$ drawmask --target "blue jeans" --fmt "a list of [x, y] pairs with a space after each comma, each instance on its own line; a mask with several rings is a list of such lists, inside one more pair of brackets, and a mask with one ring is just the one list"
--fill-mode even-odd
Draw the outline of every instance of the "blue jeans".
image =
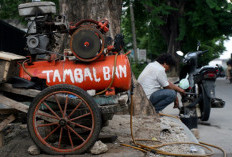
[[155, 109], [157, 113], [164, 109], [166, 107], [171, 103], [175, 101], [176, 97], [176, 92], [174, 90], [168, 89], [163, 89], [159, 90], [151, 94], [150, 99], [151, 102], [155, 108]]

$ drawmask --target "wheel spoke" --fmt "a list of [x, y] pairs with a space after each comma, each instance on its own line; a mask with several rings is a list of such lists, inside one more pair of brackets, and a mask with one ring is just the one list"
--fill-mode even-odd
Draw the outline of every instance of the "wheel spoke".
[[[58, 120], [58, 118], [50, 114], [40, 111], [37, 113], [37, 114], [39, 118], [46, 120], [50, 122], [54, 122], [54, 119]], [[48, 117], [46, 118], [43, 117]]]
[[77, 110], [77, 107], [78, 109], [82, 102], [81, 100], [79, 103], [68, 116], [70, 118], [73, 113]]
[[41, 124], [37, 125], [37, 129], [39, 127], [43, 127], [55, 125], [58, 125], [58, 122], [55, 122], [53, 123]]
[[44, 139], [45, 140], [53, 134], [60, 126], [59, 124], [58, 126], [49, 133]]
[[59, 120], [60, 118], [50, 107], [47, 103], [43, 102], [43, 104], [53, 113], [51, 114], [55, 115]]
[[71, 127], [67, 125], [68, 128], [77, 136], [84, 142], [86, 141], [73, 129]]
[[70, 142], [70, 143], [73, 149], [73, 143], [70, 132], [70, 129], [68, 127], [67, 131], [68, 129], [68, 134]]
[[58, 148], [60, 148], [62, 137], [63, 129], [62, 126], [60, 132], [59, 143]]
[[56, 95], [54, 95], [56, 101], [60, 110], [60, 111], [63, 116], [63, 111], [60, 104], [59, 100], [58, 100]]
[[68, 100], [68, 95], [66, 95], [65, 105], [64, 109], [63, 118], [65, 118], [67, 108]]
[[84, 128], [91, 131], [93, 129], [90, 128], [77, 123], [71, 122], [73, 124], [79, 127]]
[[92, 113], [87, 113], [85, 114], [80, 116], [70, 119], [72, 121], [85, 117], [91, 114]]

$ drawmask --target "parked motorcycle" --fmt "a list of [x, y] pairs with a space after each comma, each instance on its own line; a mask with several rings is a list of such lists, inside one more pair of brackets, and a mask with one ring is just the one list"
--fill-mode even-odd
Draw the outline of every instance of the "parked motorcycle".
[[217, 76], [219, 77], [223, 77], [222, 78], [226, 76], [225, 73], [225, 71], [221, 65], [216, 64], [216, 66], [218, 70]]
[[[205, 53], [209, 51], [207, 50], [203, 51], [199, 51], [199, 43], [196, 52], [188, 52], [184, 57], [183, 62], [184, 64], [180, 71], [180, 75], [179, 76], [180, 80], [185, 79], [189, 80], [189, 86], [186, 90], [186, 94], [182, 98], [182, 102], [183, 106], [180, 110], [180, 115], [196, 117], [200, 118], [202, 121], [206, 121], [209, 119], [210, 115], [211, 108], [223, 108], [225, 104], [226, 103], [222, 100], [215, 97], [215, 83], [217, 76], [217, 67], [209, 66], [198, 67], [198, 58]], [[176, 53], [181, 56], [183, 56], [183, 54], [180, 50]]]
[[[232, 76], [231, 78], [232, 74], [232, 68], [231, 70], [232, 64], [232, 59], [229, 59], [227, 62], [227, 77], [230, 83], [232, 83]], [[231, 58], [232, 58], [232, 57], [231, 56]]]

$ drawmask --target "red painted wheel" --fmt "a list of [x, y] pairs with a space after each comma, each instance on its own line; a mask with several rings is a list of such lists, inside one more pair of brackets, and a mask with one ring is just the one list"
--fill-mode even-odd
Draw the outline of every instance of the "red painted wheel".
[[44, 90], [35, 97], [29, 109], [28, 114], [28, 129], [31, 136], [36, 145], [46, 152], [50, 154], [80, 154], [86, 151], [94, 144], [97, 139], [100, 132], [101, 126], [101, 118], [99, 109], [92, 97], [88, 95], [85, 91], [75, 86], [61, 84], [49, 87]]

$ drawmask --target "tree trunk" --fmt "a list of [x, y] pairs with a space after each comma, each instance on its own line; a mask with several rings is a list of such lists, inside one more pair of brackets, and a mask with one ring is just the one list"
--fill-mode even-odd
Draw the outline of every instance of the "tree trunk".
[[132, 34], [133, 42], [134, 56], [134, 61], [137, 62], [138, 61], [137, 48], [136, 36], [135, 25], [134, 14], [133, 5], [131, 1], [130, 4], [130, 14], [131, 20]]
[[[173, 11], [169, 16], [168, 15], [166, 21], [168, 22], [164, 25], [163, 25], [160, 27], [161, 33], [166, 41], [168, 47], [167, 48], [167, 53], [170, 53], [175, 59], [176, 57], [177, 62], [179, 62], [179, 58], [177, 57], [176, 52], [178, 50], [180, 50], [181, 46], [181, 41], [178, 41], [177, 39], [179, 35], [179, 17], [181, 17], [182, 16], [184, 12], [185, 2], [180, 1], [182, 2], [177, 3], [174, 1], [169, 1], [168, 5], [169, 5], [175, 8], [178, 8], [178, 11]], [[177, 67], [170, 72], [170, 76], [175, 76], [179, 71], [179, 64], [177, 64]]]
[[158, 116], [158, 115], [155, 111], [153, 106], [149, 100], [148, 99], [142, 87], [137, 81], [134, 75], [132, 75], [133, 79], [134, 86], [135, 88], [134, 87], [133, 103], [133, 107], [134, 107], [133, 111], [133, 115], [151, 115]]

